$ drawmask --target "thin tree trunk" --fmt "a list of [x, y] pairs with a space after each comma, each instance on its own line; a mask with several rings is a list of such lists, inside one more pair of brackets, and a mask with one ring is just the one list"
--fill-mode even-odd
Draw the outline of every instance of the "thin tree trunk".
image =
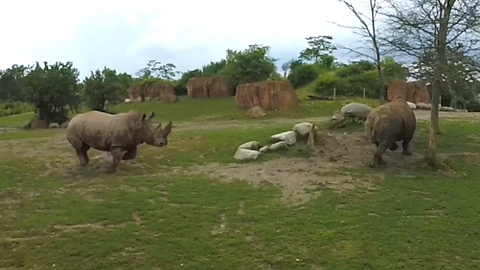
[[446, 59], [446, 47], [448, 24], [451, 10], [456, 0], [446, 0], [446, 2], [442, 9], [443, 13], [444, 13], [440, 22], [439, 32], [436, 39], [436, 59], [434, 73], [434, 79], [432, 91], [431, 116], [429, 138], [429, 144], [426, 157], [427, 162], [431, 165], [437, 165], [437, 137], [439, 130], [439, 113], [440, 95], [442, 88], [442, 83], [443, 75], [445, 75]]

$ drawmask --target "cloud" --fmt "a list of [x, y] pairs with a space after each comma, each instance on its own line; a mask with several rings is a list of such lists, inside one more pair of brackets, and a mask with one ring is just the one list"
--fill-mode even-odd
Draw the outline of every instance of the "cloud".
[[[32, 64], [36, 61], [72, 61], [81, 73], [81, 78], [89, 75], [90, 71], [105, 66], [133, 74], [146, 65], [149, 60], [154, 59], [163, 63], [172, 62], [182, 71], [198, 68], [205, 64], [225, 57], [227, 49], [243, 50], [250, 44], [270, 45], [272, 58], [280, 58], [278, 65], [294, 57], [307, 45], [305, 37], [316, 35], [332, 35], [335, 43], [350, 43], [357, 38], [347, 29], [342, 29], [327, 21], [336, 21], [345, 24], [356, 24], [356, 20], [342, 4], [336, 1], [300, 0], [283, 4], [277, 1], [266, 0], [260, 1], [247, 0], [232, 2], [208, 0], [200, 1], [179, 0], [175, 1], [99, 1], [87, 0], [79, 2], [51, 1], [39, 1], [5, 2], [0, 12], [0, 24], [16, 26], [2, 29], [5, 38], [0, 47], [0, 69], [8, 68], [13, 64]], [[342, 58], [337, 52], [336, 57]]]

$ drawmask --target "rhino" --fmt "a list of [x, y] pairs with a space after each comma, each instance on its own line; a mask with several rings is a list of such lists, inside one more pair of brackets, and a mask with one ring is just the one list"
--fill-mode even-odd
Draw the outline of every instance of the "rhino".
[[409, 149], [409, 145], [414, 136], [416, 129], [416, 117], [412, 109], [401, 96], [396, 96], [392, 101], [379, 106], [373, 109], [369, 114], [365, 122], [365, 136], [369, 139], [371, 143], [376, 145], [376, 150], [372, 160], [369, 165], [371, 167], [375, 167], [378, 165], [385, 165], [383, 158], [383, 156], [387, 149], [394, 151], [398, 149], [397, 141], [402, 141], [403, 155], [411, 155], [412, 153]]
[[163, 129], [160, 122], [153, 130], [151, 126], [151, 120], [155, 115], [154, 111], [149, 115], [143, 114], [136, 110], [131, 110], [125, 113], [111, 114], [93, 110], [85, 113], [78, 114], [71, 119], [66, 128], [66, 138], [75, 150], [80, 162], [80, 166], [86, 166], [89, 162], [89, 158], [87, 152], [91, 148], [106, 152], [110, 152], [113, 158], [113, 163], [108, 171], [112, 172], [116, 172], [121, 160], [130, 160], [135, 158], [137, 154], [137, 146], [143, 143], [157, 147], [165, 147], [168, 143], [167, 137], [171, 131], [172, 125], [171, 120]]

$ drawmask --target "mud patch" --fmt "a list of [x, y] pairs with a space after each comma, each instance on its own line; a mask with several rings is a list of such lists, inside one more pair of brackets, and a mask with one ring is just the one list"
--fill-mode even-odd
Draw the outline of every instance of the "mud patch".
[[[234, 164], [223, 164], [213, 163], [201, 166], [192, 167], [191, 173], [199, 173], [214, 177], [220, 178], [224, 181], [244, 180], [253, 185], [257, 186], [264, 182], [272, 183], [281, 189], [283, 197], [288, 203], [301, 204], [320, 195], [326, 189], [334, 190], [339, 192], [356, 189], [362, 189], [368, 191], [377, 189], [376, 180], [385, 177], [381, 169], [372, 169], [367, 178], [361, 174], [353, 172], [352, 168], [367, 166], [373, 155], [374, 149], [363, 136], [363, 132], [345, 133], [338, 132], [326, 134], [322, 136], [316, 147], [314, 155], [308, 158], [279, 158], [263, 162], [257, 162]], [[411, 167], [416, 165], [417, 161], [423, 158], [422, 154], [416, 153], [412, 143], [413, 156], [405, 156], [401, 154], [401, 145], [396, 152], [388, 151], [383, 155], [388, 167]]]

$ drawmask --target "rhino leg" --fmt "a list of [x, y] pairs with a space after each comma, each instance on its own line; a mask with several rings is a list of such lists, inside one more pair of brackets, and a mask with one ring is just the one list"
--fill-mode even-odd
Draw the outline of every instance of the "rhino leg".
[[126, 152], [123, 156], [123, 160], [130, 160], [135, 158], [137, 154], [137, 148], [133, 148], [135, 149], [132, 149]]
[[83, 143], [81, 147], [75, 149], [76, 151], [76, 155], [78, 156], [80, 163], [81, 166], [86, 166], [89, 162], [89, 160], [88, 153], [87, 153], [90, 148], [90, 146], [89, 146], [84, 143]]
[[409, 144], [411, 140], [411, 138], [407, 138], [409, 139], [404, 139], [402, 142], [402, 147], [403, 149], [402, 154], [404, 155], [408, 155], [406, 156], [412, 155], [412, 153], [409, 149]]
[[113, 158], [113, 162], [109, 169], [109, 172], [113, 172], [112, 173], [117, 171], [117, 168], [121, 161], [126, 151], [119, 147], [115, 147], [110, 150], [110, 152]]
[[380, 142], [378, 145], [373, 157], [372, 161], [370, 162], [369, 166], [374, 168], [378, 166], [379, 165], [385, 165], [385, 161], [383, 160], [383, 156], [386, 151], [388, 147], [387, 146], [388, 144], [384, 142]]
[[394, 151], [398, 149], [398, 146], [396, 142], [394, 142], [390, 145], [389, 149], [392, 151]]

